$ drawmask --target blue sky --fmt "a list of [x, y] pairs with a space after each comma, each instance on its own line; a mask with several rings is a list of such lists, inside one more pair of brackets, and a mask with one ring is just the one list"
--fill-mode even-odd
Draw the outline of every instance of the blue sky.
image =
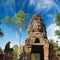
[[[31, 17], [28, 23], [30, 23], [30, 21], [32, 17], [35, 13], [37, 13], [42, 16], [42, 17], [44, 20], [44, 22], [46, 26], [47, 33], [48, 39], [53, 39], [55, 40], [53, 41], [58, 40], [60, 44], [60, 41], [56, 35], [55, 35], [54, 31], [60, 27], [58, 27], [56, 26], [55, 19], [56, 14], [60, 12], [60, 1], [58, 0], [0, 0], [0, 16], [3, 17], [7, 16], [7, 15], [11, 17], [12, 17], [20, 10], [24, 10], [25, 13], [29, 13], [31, 16]], [[5, 25], [7, 24], [3, 24], [2, 23], [1, 28], [4, 34], [4, 37], [0, 37], [0, 45], [3, 49], [4, 48], [6, 43], [9, 41], [11, 41], [11, 47], [16, 44], [18, 44], [19, 40], [20, 39], [18, 34], [16, 30], [15, 30], [10, 26]], [[22, 40], [23, 44], [25, 40], [26, 39], [28, 34], [27, 31], [23, 31], [22, 34]], [[1, 22], [3, 19], [0, 19]]]

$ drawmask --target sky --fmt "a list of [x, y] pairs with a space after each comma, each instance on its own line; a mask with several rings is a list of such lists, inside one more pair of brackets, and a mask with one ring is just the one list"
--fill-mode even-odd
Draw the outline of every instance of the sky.
[[[22, 10], [26, 13], [29, 13], [31, 17], [30, 18], [28, 23], [30, 23], [30, 21], [33, 15], [37, 13], [40, 15], [41, 15], [41, 16], [43, 19], [46, 27], [47, 35], [49, 40], [52, 39], [55, 41], [58, 40], [58, 44], [60, 45], [60, 39], [59, 41], [58, 36], [55, 35], [55, 30], [59, 29], [58, 25], [57, 27], [56, 24], [55, 20], [56, 14], [60, 12], [60, 0], [0, 0], [0, 17], [1, 17], [5, 18], [3, 17], [8, 16], [12, 17], [16, 14], [18, 14], [16, 13], [20, 10]], [[4, 34], [4, 36], [2, 37], [0, 37], [0, 47], [4, 48], [7, 42], [10, 41], [11, 41], [11, 47], [16, 44], [19, 44], [19, 41], [20, 37], [17, 31], [12, 28], [12, 27], [5, 24], [3, 24], [0, 26], [2, 30], [2, 31]], [[21, 41], [22, 39], [22, 43], [23, 45], [25, 41], [28, 36], [28, 34], [27, 30], [25, 31], [23, 31], [22, 34], [22, 38]], [[3, 21], [3, 19], [0, 19], [0, 21]]]

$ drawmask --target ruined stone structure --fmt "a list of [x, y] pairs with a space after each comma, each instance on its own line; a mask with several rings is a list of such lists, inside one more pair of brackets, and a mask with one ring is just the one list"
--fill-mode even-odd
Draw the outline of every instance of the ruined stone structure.
[[42, 18], [40, 18], [42, 17], [37, 14], [35, 14], [32, 18], [30, 25], [28, 29], [28, 37], [25, 42], [24, 51], [21, 55], [20, 58], [20, 60], [58, 60], [57, 57], [56, 58], [54, 51], [53, 53], [54, 50], [52, 45], [50, 44], [48, 39], [47, 38], [46, 28]]
[[3, 60], [13, 60], [13, 48], [10, 48], [10, 42], [8, 42], [5, 47]]
[[4, 51], [0, 52], [0, 60], [13, 60], [13, 48], [10, 48], [10, 42], [8, 42], [5, 47], [4, 52], [2, 52]]

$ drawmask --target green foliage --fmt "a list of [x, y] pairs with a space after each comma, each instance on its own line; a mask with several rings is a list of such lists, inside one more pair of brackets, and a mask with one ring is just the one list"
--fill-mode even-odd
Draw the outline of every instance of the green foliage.
[[58, 30], [55, 31], [56, 35], [60, 36], [60, 31]]
[[23, 12], [25, 11], [21, 10], [20, 11], [19, 10], [17, 14], [14, 14], [16, 15], [11, 18], [10, 16], [6, 16], [4, 19], [4, 23], [8, 24], [14, 27], [15, 28], [20, 28], [24, 30], [25, 28], [26, 30], [26, 28], [28, 25], [27, 26], [28, 22], [29, 14]]
[[[60, 27], [60, 14], [59, 12], [56, 16], [56, 25]], [[55, 31], [56, 35], [58, 35], [60, 39], [60, 29], [59, 29]]]
[[60, 48], [60, 46], [58, 49], [59, 52]]
[[56, 16], [56, 25], [59, 26], [60, 26], [60, 14], [59, 12]]
[[60, 58], [60, 51], [58, 51], [56, 52], [57, 56], [59, 56]]
[[16, 25], [14, 26], [22, 28], [23, 30], [27, 28], [25, 27], [29, 26], [27, 25], [28, 21], [27, 21], [29, 17], [29, 14], [23, 13], [25, 12], [21, 10], [13, 17], [13, 21], [15, 18], [15, 23]]
[[15, 45], [13, 47], [14, 51], [13, 52], [14, 57], [13, 60], [17, 60], [18, 54], [18, 47], [19, 46]]
[[52, 40], [51, 44], [52, 42], [56, 55], [60, 57], [60, 45], [59, 47], [57, 42], [53, 42]]
[[12, 21], [11, 20], [10, 16], [5, 16], [4, 21], [7, 25], [8, 24]]
[[[18, 49], [19, 49], [17, 45], [14, 45], [13, 48], [14, 49], [13, 53], [14, 57], [13, 60], [18, 60]], [[20, 48], [20, 54], [24, 53], [23, 52], [23, 45], [21, 45]]]

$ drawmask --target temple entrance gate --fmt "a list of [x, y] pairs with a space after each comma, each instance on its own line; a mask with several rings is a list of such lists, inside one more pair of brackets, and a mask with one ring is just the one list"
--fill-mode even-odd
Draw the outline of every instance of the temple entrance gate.
[[44, 52], [43, 45], [33, 45], [32, 48], [31, 54], [32, 52], [31, 58], [32, 56], [31, 60], [44, 60]]

